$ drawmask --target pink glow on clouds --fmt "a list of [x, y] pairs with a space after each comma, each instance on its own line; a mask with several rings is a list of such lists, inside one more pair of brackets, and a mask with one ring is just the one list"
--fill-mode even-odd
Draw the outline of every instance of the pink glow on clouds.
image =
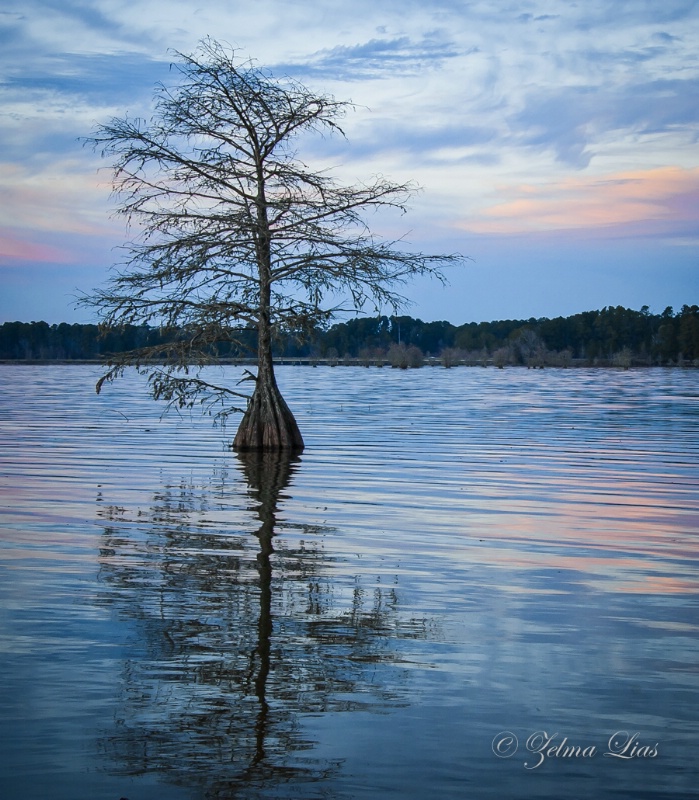
[[11, 234], [0, 232], [0, 263], [5, 264], [18, 261], [27, 261], [45, 263], [70, 263], [73, 259], [72, 255], [66, 250], [56, 247], [28, 241]]
[[102, 184], [78, 162], [67, 161], [53, 163], [50, 169], [35, 172], [26, 167], [8, 163], [0, 164], [0, 191], [3, 197], [3, 222], [17, 230], [41, 231], [51, 233], [95, 236], [112, 235], [116, 229], [115, 224], [110, 224], [107, 211], [108, 188]]
[[498, 195], [509, 198], [488, 207], [472, 220], [462, 221], [457, 227], [474, 233], [491, 234], [514, 234], [547, 231], [585, 229], [602, 233], [611, 229], [617, 230], [642, 223], [654, 226], [661, 232], [672, 228], [674, 224], [696, 221], [699, 202], [699, 168], [689, 169], [670, 166], [655, 169], [624, 172], [600, 176], [567, 178], [556, 183], [537, 185], [504, 186], [499, 188]]
[[82, 165], [70, 160], [52, 162], [49, 168], [42, 171], [26, 166], [7, 163], [0, 164], [0, 190], [3, 206], [3, 225], [0, 229], [0, 264], [11, 268], [24, 264], [78, 264], [93, 260], [95, 248], [102, 249], [114, 241], [117, 231], [123, 238], [123, 225], [109, 219], [106, 187]]

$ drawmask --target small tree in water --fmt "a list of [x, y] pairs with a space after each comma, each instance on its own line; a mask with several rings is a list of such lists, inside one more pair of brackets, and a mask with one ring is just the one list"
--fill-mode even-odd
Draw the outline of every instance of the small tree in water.
[[[298, 158], [294, 146], [301, 133], [342, 132], [338, 121], [350, 104], [313, 92], [291, 79], [279, 80], [212, 40], [205, 40], [194, 55], [177, 54], [181, 82], [172, 88], [158, 87], [153, 120], [112, 119], [87, 140], [114, 162], [113, 188], [120, 201], [118, 211], [139, 228], [138, 238], [126, 245], [127, 261], [107, 286], [82, 301], [99, 309], [104, 327], [150, 323], [176, 331], [176, 340], [157, 347], [141, 348], [113, 357], [96, 390], [132, 365], [148, 376], [152, 394], [182, 408], [223, 401], [221, 417], [237, 410], [244, 414], [232, 447], [237, 450], [301, 450], [304, 443], [296, 422], [278, 388], [273, 367], [272, 346], [275, 333], [308, 331], [332, 318], [336, 297], [349, 297], [355, 310], [368, 304], [398, 309], [404, 301], [394, 288], [415, 275], [431, 275], [443, 280], [442, 268], [460, 257], [405, 252], [371, 234], [361, 212], [384, 207], [403, 209], [414, 188], [409, 184], [394, 184], [380, 177], [367, 184], [344, 187], [322, 172], [313, 172]], [[257, 373], [252, 396], [208, 382], [199, 368], [214, 362], [217, 344], [235, 344], [242, 328], [257, 330]]]

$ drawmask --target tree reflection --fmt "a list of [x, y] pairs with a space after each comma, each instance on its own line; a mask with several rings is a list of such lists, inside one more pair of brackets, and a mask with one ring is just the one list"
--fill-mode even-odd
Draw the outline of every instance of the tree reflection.
[[[291, 523], [278, 511], [301, 460], [278, 454], [250, 453], [238, 455], [238, 481], [224, 474], [203, 488], [186, 481], [157, 491], [150, 509], [131, 513], [118, 507], [101, 507], [105, 525], [100, 557], [106, 602], [137, 629], [125, 662], [116, 725], [101, 741], [105, 752], [123, 774], [161, 773], [167, 780], [204, 789], [208, 797], [252, 796], [280, 783], [325, 781], [339, 766], [313, 757], [314, 743], [304, 731], [304, 714], [404, 703], [405, 670], [401, 666], [401, 641], [426, 635], [424, 622], [401, 618], [395, 589], [376, 586], [368, 590], [357, 575], [351, 587], [333, 581], [333, 560], [323, 549], [328, 529]], [[251, 527], [250, 511], [257, 520]]]
[[274, 552], [273, 540], [279, 496], [289, 483], [294, 461], [300, 459], [288, 458], [283, 454], [251, 451], [239, 454], [248, 485], [258, 501], [257, 512], [261, 525], [256, 534], [260, 548], [256, 558], [259, 575], [259, 613], [257, 645], [253, 651], [247, 684], [253, 679], [259, 706], [255, 727], [255, 755], [250, 766], [254, 768], [265, 759], [265, 743], [269, 706], [266, 697], [267, 680], [270, 672], [271, 650], [271, 639], [273, 631], [272, 610], [272, 570], [271, 557]]

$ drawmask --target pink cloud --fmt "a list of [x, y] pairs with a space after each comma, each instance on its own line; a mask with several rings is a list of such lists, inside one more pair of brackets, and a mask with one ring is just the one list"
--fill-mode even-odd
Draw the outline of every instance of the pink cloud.
[[600, 233], [632, 229], [637, 233], [639, 224], [649, 226], [658, 233], [670, 233], [677, 228], [686, 229], [686, 223], [696, 223], [699, 201], [699, 168], [662, 167], [654, 169], [624, 172], [595, 177], [571, 178], [543, 185], [524, 185], [499, 188], [498, 195], [504, 199], [484, 209], [472, 219], [461, 222], [458, 227], [475, 233], [492, 234], [515, 234], [583, 229]]
[[64, 235], [69, 234], [93, 236], [108, 236], [123, 228], [123, 223], [116, 225], [108, 220], [108, 188], [99, 182], [97, 178], [81, 164], [68, 161], [53, 163], [49, 168], [35, 172], [24, 166], [8, 163], [0, 163], [0, 191], [3, 197], [4, 224], [13, 229]]
[[29, 261], [45, 263], [69, 263], [72, 259], [68, 252], [60, 248], [28, 241], [12, 235], [0, 233], [0, 261], [4, 263], [19, 261]]

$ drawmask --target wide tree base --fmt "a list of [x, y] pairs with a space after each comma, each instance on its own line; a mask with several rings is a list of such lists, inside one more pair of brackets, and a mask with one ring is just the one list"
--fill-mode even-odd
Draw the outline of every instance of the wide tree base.
[[280, 392], [275, 381], [261, 381], [258, 376], [257, 384], [232, 444], [233, 449], [240, 452], [251, 451], [280, 451], [299, 452], [304, 449], [304, 442], [295, 419]]

